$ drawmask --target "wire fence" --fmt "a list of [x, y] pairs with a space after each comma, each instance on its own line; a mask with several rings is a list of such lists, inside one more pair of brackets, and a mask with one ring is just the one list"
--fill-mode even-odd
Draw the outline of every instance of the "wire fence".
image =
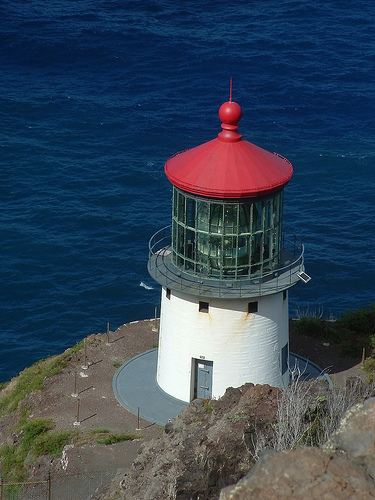
[[99, 471], [90, 473], [54, 475], [49, 473], [47, 478], [43, 480], [23, 482], [9, 482], [0, 476], [0, 500], [90, 500], [95, 493], [99, 490], [101, 486], [110, 482], [117, 472], [114, 469], [109, 471]]
[[0, 500], [19, 500], [23, 499], [32, 500], [40, 500], [42, 499], [51, 500], [51, 479], [49, 474], [47, 480], [24, 482], [8, 482], [0, 478]]

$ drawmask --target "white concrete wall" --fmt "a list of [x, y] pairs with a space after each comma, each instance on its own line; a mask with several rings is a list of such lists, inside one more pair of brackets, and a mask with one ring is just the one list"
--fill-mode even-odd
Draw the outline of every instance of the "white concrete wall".
[[[281, 349], [289, 341], [288, 318], [288, 299], [283, 300], [283, 293], [252, 299], [227, 300], [217, 299], [206, 299], [209, 304], [209, 313], [199, 312], [199, 298], [177, 292], [171, 291], [170, 299], [166, 298], [166, 291], [163, 287], [162, 293], [157, 382], [163, 390], [174, 397], [184, 401], [190, 401], [193, 395], [191, 386], [194, 377], [192, 373], [192, 358], [213, 361], [213, 379], [212, 398], [220, 398], [228, 387], [237, 387], [247, 382], [281, 387], [289, 383], [288, 370], [282, 377], [281, 372]], [[247, 314], [248, 302], [258, 300], [258, 312]]]

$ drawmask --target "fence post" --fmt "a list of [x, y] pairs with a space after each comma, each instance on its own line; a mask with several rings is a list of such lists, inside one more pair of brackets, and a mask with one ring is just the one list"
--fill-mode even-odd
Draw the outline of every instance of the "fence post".
[[1, 475], [0, 477], [0, 500], [2, 499], [3, 483], [3, 479]]
[[47, 500], [51, 500], [51, 473], [52, 472], [48, 471], [48, 478], [47, 483], [48, 481], [47, 496]]
[[87, 355], [87, 345], [86, 338], [84, 338], [84, 366], [83, 364], [82, 369], [86, 370], [87, 368], [88, 370]]
[[74, 397], [78, 397], [77, 386], [77, 374], [75, 371], [74, 376], [74, 391], [71, 396]]
[[80, 425], [80, 399], [78, 396], [77, 400], [76, 415], [76, 420], [73, 424], [73, 425], [78, 426]]

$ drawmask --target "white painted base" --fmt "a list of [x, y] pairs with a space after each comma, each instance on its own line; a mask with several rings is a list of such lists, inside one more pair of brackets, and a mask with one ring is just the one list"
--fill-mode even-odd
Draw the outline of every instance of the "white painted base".
[[249, 299], [228, 300], [214, 299], [206, 299], [209, 303], [209, 313], [199, 312], [199, 302], [200, 298], [172, 291], [168, 299], [165, 287], [162, 292], [157, 380], [160, 387], [170, 395], [183, 401], [190, 402], [194, 397], [194, 359], [203, 359], [213, 362], [212, 398], [220, 398], [228, 387], [238, 387], [247, 382], [282, 387], [289, 384], [289, 372], [282, 373], [281, 350], [289, 342], [288, 314], [288, 299], [283, 299], [283, 292], [250, 300], [258, 302], [258, 313], [247, 313]]

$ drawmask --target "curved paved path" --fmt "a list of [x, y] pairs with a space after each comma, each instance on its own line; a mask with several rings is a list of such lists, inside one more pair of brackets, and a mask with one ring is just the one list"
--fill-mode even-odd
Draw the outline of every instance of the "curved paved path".
[[[135, 415], [139, 413], [141, 418], [150, 422], [160, 425], [165, 425], [169, 420], [173, 418], [184, 410], [189, 403], [173, 398], [162, 390], [157, 383], [156, 378], [158, 349], [152, 349], [138, 355], [124, 363], [117, 371], [113, 379], [113, 390], [117, 400], [122, 406]], [[290, 353], [289, 364], [291, 368], [298, 367], [304, 380], [317, 377], [326, 378], [332, 387], [332, 382], [328, 376], [323, 370], [314, 363], [301, 356]]]

